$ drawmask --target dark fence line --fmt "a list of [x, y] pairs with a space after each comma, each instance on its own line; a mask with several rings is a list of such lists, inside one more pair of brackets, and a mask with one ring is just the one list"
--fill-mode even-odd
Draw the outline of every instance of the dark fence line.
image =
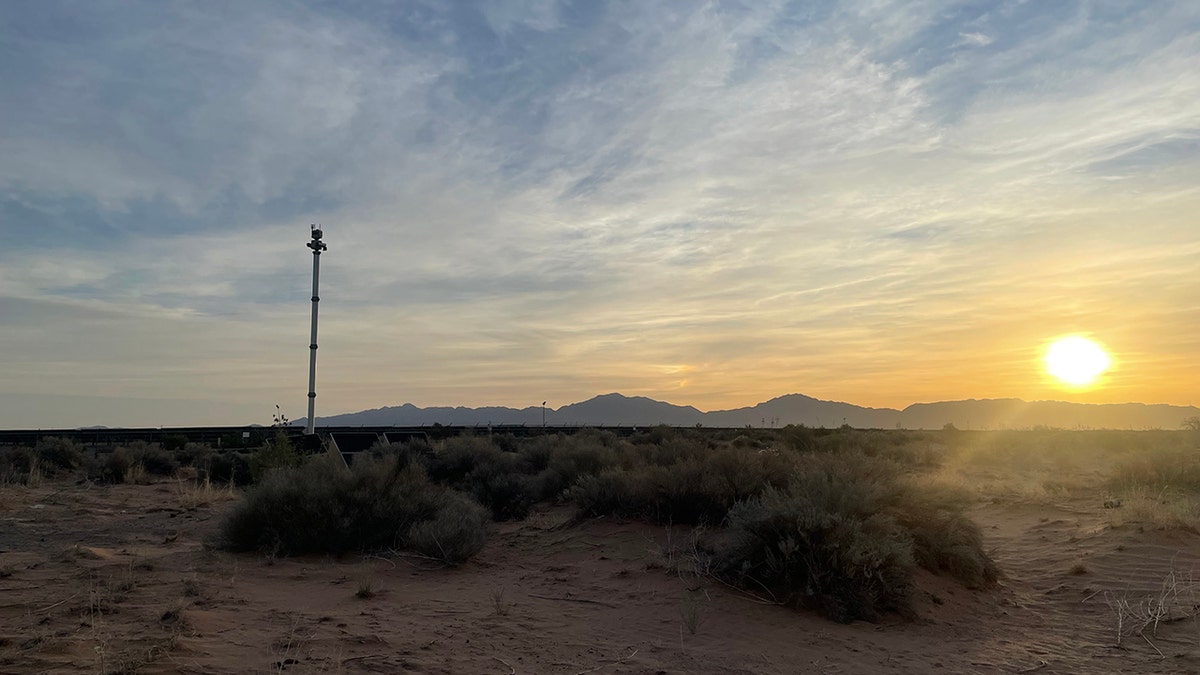
[[[68, 439], [87, 445], [114, 445], [139, 441], [161, 443], [165, 439], [185, 438], [187, 442], [206, 443], [215, 446], [241, 447], [257, 445], [281, 431], [291, 437], [302, 437], [305, 430], [301, 427], [222, 426], [214, 427], [117, 428], [51, 429], [0, 430], [0, 446], [35, 445], [41, 439], [54, 437]], [[572, 425], [568, 426], [488, 425], [423, 425], [419, 426], [317, 426], [316, 431], [321, 438], [336, 433], [423, 434], [432, 439], [468, 434], [483, 434], [487, 433], [525, 437], [553, 434], [571, 435], [587, 429], [608, 431], [621, 436], [628, 436], [654, 427], [650, 425], [633, 426]], [[706, 431], [732, 430], [704, 427]], [[697, 427], [679, 427], [693, 429]]]

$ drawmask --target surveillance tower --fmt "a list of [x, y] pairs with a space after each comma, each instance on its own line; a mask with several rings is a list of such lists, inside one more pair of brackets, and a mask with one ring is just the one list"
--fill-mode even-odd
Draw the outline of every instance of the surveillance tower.
[[319, 225], [312, 225], [311, 240], [305, 245], [312, 250], [313, 258], [313, 274], [311, 324], [308, 407], [306, 434], [311, 435], [315, 433], [315, 420], [314, 415], [316, 394], [315, 388], [316, 357], [318, 348], [317, 341], [318, 307], [319, 299], [319, 263], [321, 252], [327, 250], [326, 244], [322, 241], [323, 233]]

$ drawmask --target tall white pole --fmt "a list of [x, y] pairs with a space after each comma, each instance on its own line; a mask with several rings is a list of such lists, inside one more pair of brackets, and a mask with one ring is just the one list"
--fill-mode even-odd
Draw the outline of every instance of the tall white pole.
[[315, 377], [316, 369], [318, 312], [319, 294], [319, 263], [321, 252], [328, 248], [321, 240], [324, 232], [315, 224], [312, 228], [312, 239], [307, 245], [313, 252], [313, 274], [310, 351], [308, 405], [306, 434], [311, 435], [315, 433]]

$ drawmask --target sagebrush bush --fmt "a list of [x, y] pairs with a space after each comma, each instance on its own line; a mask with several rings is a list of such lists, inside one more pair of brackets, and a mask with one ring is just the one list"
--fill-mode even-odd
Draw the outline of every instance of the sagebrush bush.
[[738, 504], [729, 513], [728, 524], [731, 540], [717, 555], [717, 572], [734, 584], [753, 590], [768, 590], [783, 603], [815, 607], [837, 621], [846, 622], [857, 619], [876, 619], [882, 612], [907, 610], [910, 601], [913, 560], [910, 540], [895, 521], [882, 514], [846, 513], [834, 503], [817, 504], [824, 495], [801, 495], [786, 491], [770, 490], [759, 497]]
[[31, 469], [37, 466], [37, 456], [32, 448], [19, 446], [8, 448], [0, 449], [0, 484], [24, 484], [29, 480]]
[[124, 482], [129, 471], [135, 463], [133, 452], [128, 447], [118, 447], [106, 454], [98, 454], [85, 464], [86, 479], [99, 483], [119, 484]]
[[83, 456], [83, 450], [81, 445], [68, 439], [52, 437], [39, 440], [35, 447], [35, 453], [37, 457], [39, 466], [42, 470], [50, 474], [74, 470], [82, 464]]
[[962, 514], [966, 504], [956, 493], [919, 490], [902, 477], [895, 462], [853, 454], [817, 454], [798, 455], [795, 470], [786, 488], [769, 488], [761, 495], [739, 503], [730, 510], [727, 520], [728, 540], [714, 555], [714, 569], [730, 582], [749, 589], [766, 589], [785, 602], [816, 607], [837, 621], [871, 620], [888, 611], [907, 612], [910, 606], [912, 574], [916, 566], [951, 573], [970, 585], [983, 585], [996, 579], [996, 567], [982, 548], [980, 530]]
[[413, 549], [451, 563], [462, 562], [480, 549], [486, 537], [487, 511], [466, 496], [430, 482], [422, 466], [415, 463], [398, 461], [396, 457], [360, 457], [349, 472], [336, 464], [336, 459], [320, 455], [302, 466], [280, 468], [268, 473], [227, 516], [221, 527], [221, 545], [231, 550], [267, 550], [283, 555], [311, 553]]
[[182, 466], [202, 467], [216, 452], [209, 444], [187, 442], [173, 454]]
[[218, 484], [231, 484], [239, 486], [245, 486], [253, 483], [253, 476], [250, 463], [252, 455], [227, 450], [210, 456], [197, 465], [197, 475], [199, 479]]
[[625, 517], [637, 515], [642, 509], [641, 496], [635, 493], [634, 483], [624, 470], [611, 468], [594, 475], [581, 477], [569, 493], [569, 498], [575, 505], [578, 517], [582, 518], [615, 515]]
[[171, 476], [179, 469], [179, 463], [171, 452], [145, 443], [142, 443], [130, 448], [135, 464], [140, 464], [148, 474], [163, 476]]
[[[716, 449], [708, 449], [686, 440], [668, 439], [668, 447], [655, 450], [654, 446], [640, 446], [642, 453], [626, 456], [623, 468], [613, 468], [580, 479], [568, 495], [576, 505], [580, 517], [612, 515], [647, 519], [662, 523], [719, 525], [736, 502], [761, 494], [768, 487], [782, 487], [791, 471], [791, 459], [780, 453], [727, 446]], [[635, 463], [639, 455], [646, 462], [639, 465]]]
[[409, 529], [407, 535], [407, 548], [418, 553], [452, 564], [464, 562], [482, 549], [486, 542], [488, 513], [483, 507], [458, 494], [449, 492], [444, 494], [439, 508], [430, 519], [416, 522]]
[[919, 485], [903, 480], [891, 494], [889, 507], [898, 524], [905, 528], [912, 538], [914, 558], [918, 565], [930, 571], [947, 573], [970, 588], [980, 588], [995, 582], [999, 576], [998, 566], [984, 550], [982, 533], [977, 525], [967, 517], [966, 512], [972, 501], [971, 495], [963, 491], [931, 484]]

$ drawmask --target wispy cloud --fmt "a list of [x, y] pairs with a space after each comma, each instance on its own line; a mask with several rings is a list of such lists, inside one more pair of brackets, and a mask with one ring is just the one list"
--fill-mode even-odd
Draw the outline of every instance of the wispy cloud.
[[738, 405], [792, 390], [879, 405], [968, 396], [1054, 397], [1030, 362], [1048, 332], [1092, 331], [1129, 356], [1101, 398], [1197, 403], [1179, 371], [1200, 362], [1192, 325], [1200, 315], [1195, 226], [1200, 170], [1200, 11], [1186, 5], [931, 2], [842, 4], [502, 3], [344, 7], [283, 3], [230, 6], [226, 14], [179, 6], [39, 3], [12, 9], [0, 33], [0, 222], [8, 247], [0, 253], [0, 336], [23, 364], [0, 375], [0, 392], [224, 399], [254, 405], [303, 399], [308, 286], [307, 223], [325, 223], [331, 251], [322, 261], [321, 401], [332, 412], [396, 403], [514, 403], [618, 390], [711, 407]]

